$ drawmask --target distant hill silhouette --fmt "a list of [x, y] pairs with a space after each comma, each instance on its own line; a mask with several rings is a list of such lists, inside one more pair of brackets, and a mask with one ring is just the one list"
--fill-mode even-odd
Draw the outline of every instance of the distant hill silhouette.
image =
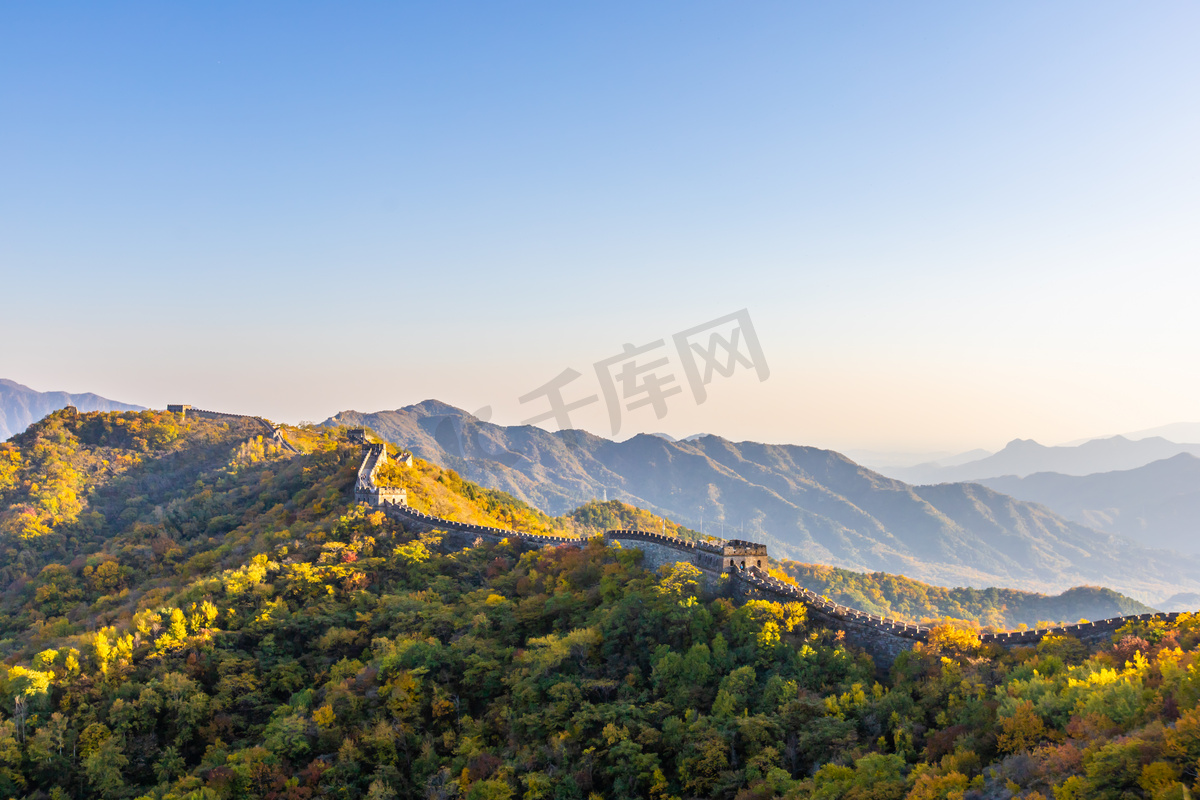
[[1200, 608], [1200, 593], [1180, 593], [1173, 596], [1160, 603], [1160, 609], [1164, 611], [1184, 611], [1194, 613], [1196, 609]]
[[[1153, 612], [1153, 608], [1106, 588], [1094, 587], [1075, 587], [1053, 596], [1002, 588], [975, 589], [932, 586], [900, 576], [883, 573], [864, 574], [822, 565], [804, 564], [783, 559], [779, 567], [804, 587], [840, 603], [886, 617], [916, 622], [948, 617], [971, 620], [980, 624], [1012, 629], [1023, 624], [1034, 628], [1041, 620], [1071, 623], [1083, 618], [1094, 620]], [[1200, 608], [1200, 595], [1196, 595], [1190, 609]]]
[[1102, 584], [1150, 602], [1180, 592], [1200, 589], [1200, 560], [1144, 549], [1124, 539], [1065, 519], [1040, 506], [1022, 502], [980, 485], [911, 486], [860, 466], [836, 452], [810, 447], [736, 443], [711, 435], [677, 443], [646, 434], [618, 443], [580, 431], [548, 432], [532, 426], [505, 427], [483, 422], [447, 404], [432, 400], [405, 408], [369, 414], [346, 411], [326, 421], [328, 425], [367, 426], [386, 439], [412, 449], [416, 455], [452, 468], [471, 480], [509, 492], [554, 515], [606, 493], [712, 534], [766, 541], [776, 556], [864, 571], [894, 572], [938, 585], [1003, 586], [1040, 591], [1060, 591], [1082, 584]]
[[1126, 438], [1138, 440], [1153, 437], [1159, 437], [1178, 442], [1200, 442], [1200, 423], [1194, 422], [1178, 422], [1124, 434]]
[[1147, 546], [1166, 548], [1200, 555], [1200, 459], [1189, 453], [1180, 454], [1131, 470], [1112, 471], [1084, 476], [1073, 476], [1054, 473], [1037, 473], [1021, 478], [1010, 476], [985, 479], [981, 483], [1016, 498], [1042, 504], [1068, 519], [1102, 530], [1125, 535]]
[[917, 465], [936, 464], [940, 466], [954, 466], [992, 456], [992, 451], [978, 448], [970, 451], [959, 453], [914, 453], [849, 449], [841, 452], [861, 464], [891, 477], [891, 470], [907, 468]]
[[[1154, 437], [1160, 437], [1170, 441], [1183, 443], [1192, 442], [1200, 442], [1200, 422], [1178, 422], [1120, 434], [1126, 438], [1133, 440], [1139, 440]], [[1104, 437], [1091, 437], [1066, 443], [1069, 446], [1081, 444], [1092, 439], [1111, 438], [1106, 436]]]
[[885, 470], [889, 476], [915, 484], [973, 481], [1010, 475], [1023, 477], [1040, 472], [1053, 472], [1079, 476], [1111, 471], [1132, 469], [1182, 453], [1200, 456], [1200, 444], [1181, 444], [1157, 437], [1132, 440], [1119, 435], [1105, 439], [1094, 439], [1079, 445], [1047, 447], [1032, 440], [1015, 439], [1000, 451], [987, 457], [955, 465], [934, 462], [908, 467], [889, 468]]
[[56, 410], [72, 405], [85, 412], [94, 411], [119, 411], [142, 410], [143, 407], [110, 400], [91, 393], [73, 394], [60, 391], [40, 392], [10, 380], [0, 378], [0, 441], [6, 440], [12, 436], [25, 430], [30, 425]]

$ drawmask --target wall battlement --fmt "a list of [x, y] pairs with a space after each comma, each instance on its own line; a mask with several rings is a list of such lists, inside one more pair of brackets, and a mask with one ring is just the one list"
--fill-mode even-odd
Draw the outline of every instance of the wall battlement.
[[197, 417], [215, 420], [229, 419], [250, 421], [262, 427], [267, 435], [277, 444], [292, 453], [299, 454], [300, 451], [284, 438], [279, 427], [261, 417], [197, 409], [185, 404], [173, 404], [167, 406], [167, 411], [171, 413], [178, 413], [186, 417], [187, 413]]
[[[730, 575], [732, 592], [741, 599], [766, 599], [781, 602], [799, 602], [807, 607], [809, 619], [825, 627], [844, 631], [846, 640], [868, 652], [879, 666], [889, 666], [901, 652], [912, 649], [917, 642], [927, 642], [930, 628], [870, 614], [841, 605], [811, 591], [774, 578], [766, 572], [767, 552], [766, 544], [737, 540], [696, 542], [652, 532], [635, 530], [608, 530], [603, 535], [604, 540], [643, 550], [652, 568], [676, 561], [689, 562], [711, 576]], [[505, 539], [523, 541], [532, 546], [585, 546], [587, 539], [540, 535], [444, 519], [420, 512], [407, 505], [407, 500], [377, 497], [364, 492], [365, 499], [411, 528], [426, 531], [438, 530], [466, 534], [471, 542], [479, 538], [496, 542]], [[981, 644], [1006, 647], [1033, 646], [1048, 636], [1072, 636], [1090, 645], [1106, 642], [1117, 630], [1132, 621], [1160, 619], [1172, 622], [1179, 617], [1179, 613], [1159, 613], [1112, 618], [1100, 621], [1031, 630], [980, 634]], [[386, 461], [386, 446], [363, 440], [364, 456], [358, 480], [372, 486], [380, 455]]]

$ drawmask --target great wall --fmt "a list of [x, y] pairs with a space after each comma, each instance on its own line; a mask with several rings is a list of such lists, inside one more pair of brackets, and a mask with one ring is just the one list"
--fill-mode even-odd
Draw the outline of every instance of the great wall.
[[[870, 614], [834, 602], [807, 589], [774, 578], [766, 572], [767, 548], [763, 544], [738, 540], [691, 541], [652, 532], [633, 530], [606, 530], [603, 540], [643, 551], [644, 564], [653, 569], [680, 561], [690, 563], [712, 579], [728, 576], [730, 594], [740, 599], [766, 599], [781, 602], [799, 602], [805, 606], [810, 620], [820, 626], [843, 632], [846, 641], [866, 651], [880, 667], [888, 667], [902, 651], [911, 650], [917, 642], [927, 642], [930, 628]], [[481, 539], [486, 541], [517, 540], [534, 547], [583, 546], [587, 540], [534, 534], [450, 520], [426, 514], [408, 506], [406, 490], [378, 485], [376, 478], [379, 468], [388, 462], [387, 444], [371, 441], [363, 429], [352, 429], [348, 435], [351, 444], [361, 445], [363, 456], [355, 486], [355, 500], [378, 508], [410, 529], [421, 531], [442, 531], [458, 537], [458, 543], [469, 545]], [[1035, 645], [1047, 636], [1071, 636], [1091, 646], [1106, 643], [1118, 629], [1133, 621], [1161, 620], [1173, 623], [1181, 614], [1175, 612], [1116, 617], [1099, 621], [1019, 631], [981, 633], [980, 643], [1010, 647]], [[193, 409], [189, 406], [168, 406], [168, 410], [212, 419], [229, 418], [250, 420], [262, 425], [280, 446], [295, 454], [300, 452], [283, 437], [279, 427], [262, 418]], [[398, 459], [411, 467], [412, 455], [403, 451]]]
[[[927, 641], [929, 628], [871, 614], [836, 603], [812, 591], [774, 578], [765, 571], [767, 553], [765, 545], [737, 540], [725, 540], [718, 543], [690, 541], [657, 533], [632, 530], [610, 530], [603, 533], [604, 541], [643, 550], [646, 566], [652, 569], [678, 561], [691, 563], [711, 577], [729, 575], [731, 592], [740, 599], [764, 599], [782, 602], [799, 602], [806, 606], [809, 619], [821, 626], [844, 632], [846, 641], [863, 649], [881, 666], [888, 666], [903, 651], [912, 649], [914, 643]], [[448, 520], [419, 512], [400, 500], [365, 501], [378, 506], [388, 514], [415, 530], [456, 532], [469, 537], [459, 542], [466, 545], [478, 538], [497, 542], [503, 539], [516, 539], [537, 547], [554, 546], [582, 546], [586, 540], [533, 534]], [[1030, 630], [980, 634], [981, 643], [1007, 647], [1035, 645], [1048, 635], [1072, 636], [1088, 644], [1102, 644], [1129, 621], [1159, 619], [1174, 622], [1179, 613], [1157, 613]]]
[[[608, 530], [602, 535], [605, 541], [643, 550], [646, 565], [652, 568], [679, 561], [689, 562], [710, 577], [729, 576], [731, 593], [742, 599], [756, 598], [805, 604], [810, 619], [822, 626], [843, 631], [847, 641], [865, 650], [881, 666], [890, 665], [900, 653], [928, 640], [929, 628], [866, 613], [834, 602], [807, 589], [774, 578], [766, 572], [767, 548], [763, 544], [738, 540], [696, 542], [651, 532], [631, 530]], [[454, 521], [425, 514], [408, 505], [405, 490], [378, 486], [374, 479], [379, 467], [387, 461], [386, 444], [368, 441], [365, 430], [357, 429], [351, 432], [352, 442], [362, 444], [364, 455], [356, 488], [356, 500], [377, 506], [412, 529], [464, 534], [469, 541], [515, 539], [536, 547], [555, 546], [582, 546], [586, 540], [533, 534]], [[980, 634], [981, 643], [1007, 647], [1035, 645], [1047, 636], [1070, 636], [1089, 644], [1102, 644], [1129, 621], [1158, 619], [1173, 622], [1180, 614], [1172, 612], [1146, 614], [1030, 630]], [[412, 455], [404, 452], [400, 457], [411, 466]]]
[[264, 428], [266, 435], [270, 436], [274, 443], [294, 454], [301, 452], [284, 438], [278, 426], [261, 417], [195, 409], [189, 405], [168, 405], [167, 411], [184, 415], [190, 414], [196, 417], [216, 420], [225, 419], [245, 420]]

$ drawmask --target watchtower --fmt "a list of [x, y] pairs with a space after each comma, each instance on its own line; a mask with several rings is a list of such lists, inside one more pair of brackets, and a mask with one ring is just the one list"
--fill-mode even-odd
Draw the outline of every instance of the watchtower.
[[767, 558], [767, 548], [765, 544], [740, 540], [726, 540], [722, 547], [722, 570], [745, 569], [751, 567], [762, 569], [766, 568]]
[[375, 491], [367, 502], [374, 506], [380, 506], [389, 504], [398, 505], [407, 505], [407, 494], [406, 489], [402, 488], [388, 487], [376, 487]]
[[168, 404], [167, 411], [171, 413], [177, 413], [186, 416], [186, 412], [192, 409], [192, 405], [182, 404]]
[[[375, 442], [366, 442], [364, 437], [364, 459], [360, 466], [355, 489], [355, 500], [372, 506], [395, 505], [407, 505], [407, 493], [404, 488], [380, 486], [376, 480], [378, 470], [389, 462], [386, 444]], [[402, 453], [400, 462], [411, 466], [411, 454]], [[353, 429], [350, 434], [366, 435], [364, 429]]]

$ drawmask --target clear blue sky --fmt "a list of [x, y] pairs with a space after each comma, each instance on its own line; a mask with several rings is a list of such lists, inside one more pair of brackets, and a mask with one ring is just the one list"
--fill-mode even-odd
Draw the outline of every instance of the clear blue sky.
[[[379, 410], [434, 397], [513, 423], [528, 415], [515, 399], [572, 366], [594, 383], [593, 362], [744, 307], [750, 311], [772, 373], [764, 383], [745, 370], [714, 382], [705, 405], [677, 395], [666, 419], [631, 412], [620, 436], [647, 429], [850, 447], [937, 449], [996, 446], [1017, 435], [1052, 442], [1200, 417], [1200, 280], [1200, 5], [1105, 3], [209, 3], [6, 3], [0, 13], [0, 375], [46, 390], [93, 391], [133, 403], [185, 402], [290, 420], [322, 418], [341, 409]], [[598, 403], [576, 423], [606, 434]]]

